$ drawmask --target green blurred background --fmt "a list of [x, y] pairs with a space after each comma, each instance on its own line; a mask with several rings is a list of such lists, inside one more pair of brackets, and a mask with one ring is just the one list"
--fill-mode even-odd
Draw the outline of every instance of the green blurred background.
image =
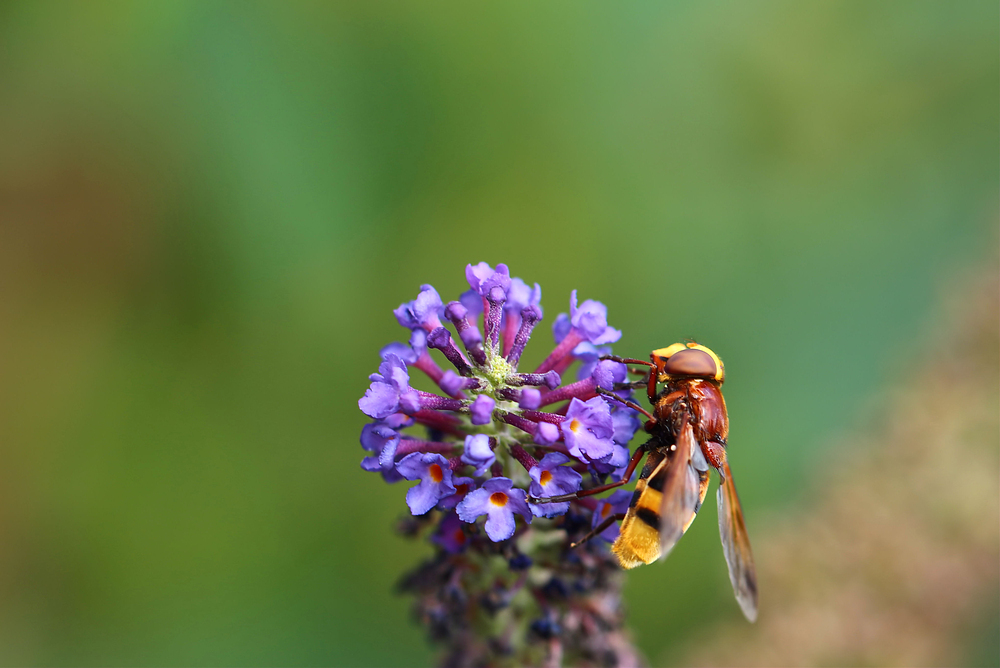
[[[392, 534], [406, 491], [360, 470], [358, 403], [384, 343], [405, 338], [390, 311], [431, 282], [448, 301], [464, 290], [464, 264], [506, 262], [514, 275], [542, 284], [547, 323], [566, 308], [570, 289], [608, 304], [611, 324], [625, 332], [615, 352], [638, 356], [687, 336], [712, 346], [727, 362], [732, 458], [757, 552], [767, 554], [770, 526], [817, 495], [816, 475], [840, 437], [879, 418], [886, 396], [927, 359], [929, 336], [947, 326], [947, 305], [965, 276], [983, 271], [996, 283], [1000, 18], [996, 2], [761, 2], [595, 4], [574, 2], [429, 5], [421, 3], [7, 2], [0, 5], [0, 664], [425, 666], [434, 658], [393, 584], [428, 551]], [[637, 642], [653, 664], [682, 662], [691, 644], [738, 619], [709, 507], [667, 563], [629, 573], [627, 592]], [[996, 590], [992, 583], [954, 661], [998, 662]], [[545, 325], [524, 355], [529, 365], [542, 359], [552, 342]], [[997, 432], [988, 427], [985, 466], [996, 472]], [[762, 624], [769, 613], [767, 582], [762, 580]]]

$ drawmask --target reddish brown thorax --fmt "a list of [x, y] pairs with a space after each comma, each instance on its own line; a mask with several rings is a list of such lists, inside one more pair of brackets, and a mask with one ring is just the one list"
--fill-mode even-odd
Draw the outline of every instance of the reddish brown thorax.
[[[721, 390], [725, 377], [724, 366], [716, 354], [708, 348], [692, 342], [675, 344], [652, 352], [651, 357], [656, 373], [651, 375], [649, 386], [649, 398], [655, 409], [656, 419], [671, 426], [672, 433], [678, 433], [681, 427], [680, 421], [687, 420], [691, 422], [696, 440], [701, 444], [706, 458], [713, 467], [720, 467], [725, 460], [725, 446], [728, 435], [728, 420], [725, 402]], [[658, 385], [663, 383], [663, 390], [657, 393]]]
[[714, 441], [724, 445], [728, 435], [728, 420], [725, 402], [718, 383], [712, 380], [679, 378], [668, 381], [666, 387], [654, 403], [656, 419], [675, 426], [674, 433], [680, 430], [681, 424], [673, 424], [678, 420], [687, 419], [691, 421], [697, 442]]

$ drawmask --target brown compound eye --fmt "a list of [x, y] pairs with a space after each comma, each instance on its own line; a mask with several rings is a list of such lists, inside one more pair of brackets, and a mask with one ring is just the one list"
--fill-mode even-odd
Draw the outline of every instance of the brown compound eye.
[[715, 378], [718, 372], [716, 363], [712, 356], [702, 350], [694, 349], [685, 349], [674, 354], [664, 361], [663, 372], [670, 375], [690, 376], [706, 378]]

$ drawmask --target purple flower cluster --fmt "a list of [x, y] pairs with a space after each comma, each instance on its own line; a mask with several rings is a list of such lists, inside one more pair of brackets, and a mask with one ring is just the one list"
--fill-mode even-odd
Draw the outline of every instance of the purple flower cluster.
[[[382, 361], [358, 407], [373, 420], [362, 429], [361, 444], [370, 454], [361, 462], [364, 470], [379, 471], [387, 482], [416, 481], [405, 497], [413, 516], [422, 516], [437, 508], [442, 516], [431, 539], [449, 553], [463, 550], [473, 525], [485, 516], [484, 531], [493, 542], [507, 541], [518, 533], [518, 515], [525, 526], [535, 518], [553, 519], [578, 513], [592, 514], [594, 502], [582, 504], [571, 513], [571, 503], [529, 504], [526, 498], [568, 494], [619, 476], [630, 458], [627, 446], [640, 424], [633, 411], [598, 394], [598, 390], [615, 391], [616, 384], [626, 380], [625, 364], [601, 359], [622, 333], [608, 325], [606, 306], [590, 299], [578, 304], [576, 290], [571, 294], [569, 314], [560, 314], [553, 323], [554, 349], [537, 368], [529, 372], [518, 370], [522, 353], [542, 315], [540, 287], [510, 276], [507, 266], [482, 263], [465, 267], [470, 290], [445, 305], [433, 286], [423, 285], [417, 297], [393, 311], [399, 323], [410, 330], [409, 343], [392, 343], [381, 350]], [[440, 390], [428, 393], [410, 386], [414, 368], [427, 376]], [[576, 360], [581, 363], [574, 382], [563, 384], [563, 375]], [[452, 367], [444, 371], [429, 351], [436, 350]], [[425, 430], [420, 436], [412, 432], [421, 426]]]

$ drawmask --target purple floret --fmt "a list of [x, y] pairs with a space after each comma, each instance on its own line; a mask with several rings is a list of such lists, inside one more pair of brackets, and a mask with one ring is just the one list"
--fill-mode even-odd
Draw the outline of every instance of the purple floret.
[[571, 455], [586, 463], [606, 457], [613, 454], [614, 444], [612, 438], [614, 432], [611, 414], [606, 402], [600, 397], [595, 397], [585, 402], [575, 398], [571, 400], [565, 419], [560, 425], [564, 439]]
[[505, 294], [511, 285], [511, 281], [508, 268], [505, 264], [498, 264], [495, 270], [483, 261], [475, 265], [466, 265], [466, 278], [471, 288], [482, 297], [487, 297], [493, 287], [500, 287]]
[[467, 309], [468, 317], [473, 319], [483, 313], [483, 300], [481, 295], [473, 288], [462, 293], [459, 298], [460, 303]]
[[396, 466], [398, 472], [408, 480], [420, 480], [419, 484], [413, 487], [407, 492], [406, 501], [413, 515], [422, 515], [428, 512], [443, 498], [455, 494], [456, 490], [452, 483], [452, 473], [447, 459], [437, 453], [413, 453], [400, 460]]
[[541, 404], [541, 392], [538, 390], [530, 387], [521, 390], [519, 401], [519, 408], [536, 410]]
[[386, 482], [393, 483], [402, 479], [395, 467], [394, 457], [401, 438], [396, 428], [406, 425], [396, 418], [403, 416], [396, 414], [383, 421], [378, 421], [367, 424], [363, 427], [360, 440], [364, 449], [375, 454], [367, 457], [361, 461], [361, 467], [367, 471], [380, 471]]
[[410, 329], [423, 329], [429, 332], [441, 325], [439, 317], [443, 310], [443, 304], [436, 290], [431, 285], [422, 285], [421, 290], [416, 299], [402, 304], [393, 312], [401, 325]]
[[511, 279], [509, 290], [506, 291], [507, 295], [507, 300], [504, 307], [507, 317], [515, 317], [519, 318], [522, 311], [529, 306], [536, 306], [539, 310], [538, 316], [540, 320], [542, 316], [540, 304], [541, 294], [541, 288], [539, 284], [535, 283], [533, 288], [528, 286], [522, 279], [515, 277]]
[[553, 337], [556, 343], [561, 343], [569, 333], [572, 328], [572, 324], [569, 317], [566, 313], [559, 313], [553, 323], [552, 327]]
[[467, 436], [465, 440], [464, 452], [461, 457], [461, 461], [476, 468], [475, 476], [483, 476], [495, 460], [495, 455], [491, 447], [489, 437], [484, 434], [477, 434], [475, 435]]
[[627, 368], [625, 364], [619, 362], [608, 360], [601, 360], [593, 369], [592, 376], [597, 386], [610, 391], [614, 388], [614, 384], [625, 381], [627, 377]]
[[599, 357], [611, 354], [612, 349], [611, 346], [596, 346], [589, 342], [585, 341], [577, 345], [572, 352], [575, 358], [580, 360], [581, 364], [577, 374], [578, 381], [591, 376], [595, 368], [600, 361]]
[[[562, 465], [571, 461], [568, 457], [560, 453], [550, 453], [545, 455], [538, 465], [530, 469], [529, 474], [532, 480], [529, 490], [532, 497], [541, 498], [577, 492], [580, 488], [582, 483], [582, 476], [571, 468]], [[564, 514], [569, 508], [569, 502], [558, 502], [560, 503], [531, 504], [530, 509], [535, 516], [549, 518]]]
[[544, 421], [538, 423], [533, 434], [533, 439], [536, 444], [541, 445], [550, 445], [559, 440], [560, 434], [560, 430], [557, 425]]
[[390, 353], [379, 367], [379, 373], [370, 375], [371, 386], [358, 403], [360, 409], [372, 418], [381, 419], [400, 411], [411, 415], [420, 409], [420, 398], [416, 391], [410, 387], [406, 364], [397, 356]]
[[489, 424], [492, 419], [492, 412], [496, 404], [495, 400], [484, 394], [479, 394], [469, 407], [471, 415], [471, 421], [473, 425], [482, 425]]
[[459, 518], [465, 522], [473, 523], [482, 515], [488, 515], [485, 525], [486, 533], [493, 542], [505, 541], [515, 533], [515, 513], [521, 515], [526, 522], [530, 523], [532, 515], [527, 503], [525, 491], [514, 487], [511, 480], [501, 477], [488, 479], [481, 488], [469, 493], [466, 497], [456, 508]]
[[466, 383], [466, 379], [449, 369], [445, 371], [439, 384], [442, 389], [451, 396], [457, 395], [461, 390], [465, 388]]
[[394, 342], [387, 345], [380, 350], [380, 357], [384, 362], [390, 355], [394, 355], [403, 361], [406, 365], [411, 365], [417, 362], [420, 354], [409, 345], [398, 342]]

